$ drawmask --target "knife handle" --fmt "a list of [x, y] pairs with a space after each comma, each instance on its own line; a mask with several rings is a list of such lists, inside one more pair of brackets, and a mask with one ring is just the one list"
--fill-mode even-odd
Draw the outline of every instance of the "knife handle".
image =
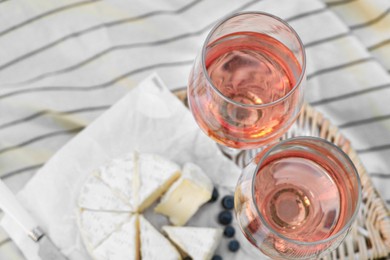
[[21, 204], [16, 197], [11, 191], [5, 184], [4, 182], [0, 180], [0, 208], [22, 227], [25, 232], [35, 241], [39, 232], [37, 223], [30, 215], [21, 205]]

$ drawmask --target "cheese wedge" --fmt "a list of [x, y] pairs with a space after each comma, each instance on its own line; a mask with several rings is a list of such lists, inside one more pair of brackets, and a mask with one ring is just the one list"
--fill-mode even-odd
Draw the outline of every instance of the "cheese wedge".
[[112, 160], [110, 163], [100, 168], [98, 172], [99, 177], [107, 184], [120, 199], [127, 201], [130, 206], [132, 212], [136, 212], [138, 203], [137, 196], [139, 189], [138, 185], [133, 185], [133, 182], [136, 182], [137, 176], [135, 176], [136, 173], [137, 155], [134, 151], [134, 153], [128, 154], [120, 158]]
[[142, 216], [140, 216], [140, 228], [141, 258], [144, 260], [156, 260], [160, 259], [169, 260], [180, 260], [181, 256], [174, 246], [162, 235]]
[[138, 167], [140, 182], [140, 187], [138, 197], [139, 200], [138, 211], [141, 211], [148, 207], [170, 187], [174, 181], [180, 177], [180, 167], [176, 164], [157, 155], [149, 154], [139, 154]]
[[129, 219], [129, 213], [106, 212], [100, 211], [81, 210], [79, 217], [79, 225], [82, 235], [84, 241], [89, 251], [94, 249], [105, 239], [119, 227], [127, 220]]
[[127, 212], [132, 211], [132, 207], [127, 203], [116, 196], [109, 187], [93, 174], [91, 174], [82, 188], [79, 196], [78, 203], [79, 207], [86, 209], [93, 210], [102, 210], [123, 212]]
[[182, 175], [169, 189], [162, 198], [159, 204], [155, 208], [155, 212], [162, 214], [168, 217], [171, 223], [177, 226], [184, 225], [198, 210], [200, 206], [209, 201], [212, 195], [213, 185], [211, 181], [208, 177], [202, 170], [200, 167], [192, 163], [186, 163], [183, 168]]
[[222, 230], [218, 229], [210, 228], [184, 227], [164, 226], [163, 230], [168, 236], [171, 241], [176, 245], [184, 252], [194, 260], [210, 260], [212, 257], [219, 243], [222, 236]]
[[134, 260], [139, 259], [139, 244], [138, 215], [133, 215], [130, 219], [114, 232], [93, 251], [93, 254], [96, 260]]

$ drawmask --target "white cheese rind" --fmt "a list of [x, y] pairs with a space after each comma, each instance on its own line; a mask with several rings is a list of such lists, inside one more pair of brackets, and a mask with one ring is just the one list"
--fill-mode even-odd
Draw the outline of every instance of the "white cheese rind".
[[209, 201], [212, 195], [213, 186], [211, 181], [203, 171], [197, 165], [190, 163], [185, 164], [181, 178], [173, 184], [162, 198], [160, 202], [155, 208], [155, 212], [162, 214], [168, 217], [171, 223], [177, 226], [183, 225], [197, 212], [201, 205]]
[[182, 173], [183, 178], [185, 178], [193, 181], [194, 183], [208, 191], [212, 192], [213, 188], [213, 184], [212, 182], [205, 172], [197, 165], [189, 162], [184, 165]]
[[129, 213], [106, 212], [100, 211], [81, 210], [79, 214], [79, 224], [83, 239], [89, 251], [95, 248], [112, 233], [126, 221], [130, 217]]
[[102, 180], [95, 176], [95, 174], [91, 174], [88, 178], [81, 190], [79, 195], [78, 202], [79, 207], [91, 210], [104, 210], [109, 211], [128, 212], [132, 211], [132, 207], [124, 201], [117, 197], [112, 191]]
[[138, 211], [141, 211], [148, 207], [169, 188], [176, 179], [180, 177], [180, 167], [176, 164], [157, 155], [151, 154], [139, 154], [138, 167], [140, 179], [140, 187], [138, 196], [139, 202]]
[[219, 243], [222, 236], [222, 230], [213, 228], [186, 227], [181, 227], [165, 226], [161, 229], [168, 235], [169, 239], [179, 247], [183, 251], [189, 255], [194, 260], [210, 260], [212, 257]]
[[180, 260], [181, 256], [180, 255], [174, 246], [170, 243], [168, 239], [166, 238], [158, 231], [142, 216], [140, 216], [140, 236], [141, 252], [141, 256], [142, 260], [156, 260], [160, 259], [169, 260]]
[[120, 158], [114, 159], [108, 164], [100, 168], [98, 173], [100, 178], [110, 187], [117, 196], [128, 203], [131, 207], [131, 211], [136, 212], [138, 203], [136, 194], [139, 192], [139, 187], [133, 185], [136, 181], [137, 176], [135, 176], [136, 172], [137, 163], [136, 158], [136, 153], [132, 153], [124, 156]]
[[114, 232], [92, 252], [96, 260], [134, 260], [139, 259], [139, 244], [138, 215], [133, 215], [130, 219]]
[[140, 181], [139, 162], [139, 153], [135, 151], [133, 154], [134, 166], [133, 176], [131, 185], [132, 193], [132, 200], [137, 211], [139, 210], [139, 199], [140, 185]]

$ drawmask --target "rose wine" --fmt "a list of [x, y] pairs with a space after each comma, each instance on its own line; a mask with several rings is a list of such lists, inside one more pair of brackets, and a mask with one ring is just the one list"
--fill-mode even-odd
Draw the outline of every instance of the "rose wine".
[[[266, 108], [256, 107], [256, 105], [268, 104], [284, 97], [289, 93], [295, 85], [301, 72], [301, 67], [293, 52], [279, 41], [264, 34], [249, 32], [240, 32], [224, 36], [207, 46], [205, 58], [205, 64], [209, 78], [214, 86], [221, 93], [208, 94], [203, 86], [194, 86], [189, 94], [190, 105], [193, 113], [201, 128], [207, 132], [214, 139], [231, 147], [240, 148], [252, 145], [257, 146], [270, 136], [284, 133], [280, 129], [288, 127], [292, 123], [298, 100], [298, 95], [291, 95], [291, 99]], [[194, 80], [189, 84], [200, 84]]]
[[296, 137], [276, 143], [266, 148], [255, 157], [243, 170], [236, 187], [235, 194], [235, 210], [238, 223], [247, 240], [264, 253], [274, 259], [319, 259], [325, 254], [335, 249], [343, 240], [348, 233], [359, 208], [361, 197], [361, 188], [358, 173], [352, 162], [345, 153], [336, 146], [322, 139], [314, 137]]
[[319, 241], [327, 238], [341, 229], [345, 220], [347, 214], [349, 214], [346, 200], [348, 197], [346, 193], [349, 192], [348, 187], [338, 176], [348, 175], [342, 173], [342, 168], [335, 165], [328, 165], [323, 158], [327, 156], [326, 154], [318, 155], [310, 153], [306, 151], [297, 151], [291, 154], [287, 152], [281, 153], [276, 156], [269, 158], [263, 166], [259, 170], [255, 178], [254, 191], [256, 204], [264, 217], [266, 222], [272, 229], [290, 239], [307, 242]]

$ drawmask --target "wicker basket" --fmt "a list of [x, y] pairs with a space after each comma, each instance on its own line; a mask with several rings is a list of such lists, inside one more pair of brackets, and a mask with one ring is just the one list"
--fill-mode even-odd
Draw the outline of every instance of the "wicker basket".
[[[354, 163], [359, 173], [362, 184], [362, 202], [359, 213], [356, 220], [353, 225], [350, 233], [341, 245], [325, 259], [370, 259], [385, 258], [389, 256], [390, 252], [390, 213], [379, 193], [374, 187], [370, 178], [355, 151], [351, 146], [350, 142], [339, 132], [338, 128], [334, 126], [319, 112], [314, 109], [309, 105], [305, 105], [297, 121], [283, 137], [283, 139], [298, 136], [314, 136], [323, 138], [341, 147], [350, 157]], [[242, 166], [248, 157], [253, 157], [253, 154], [243, 151], [233, 158], [236, 164]], [[186, 89], [175, 91], [176, 96], [187, 105]]]

